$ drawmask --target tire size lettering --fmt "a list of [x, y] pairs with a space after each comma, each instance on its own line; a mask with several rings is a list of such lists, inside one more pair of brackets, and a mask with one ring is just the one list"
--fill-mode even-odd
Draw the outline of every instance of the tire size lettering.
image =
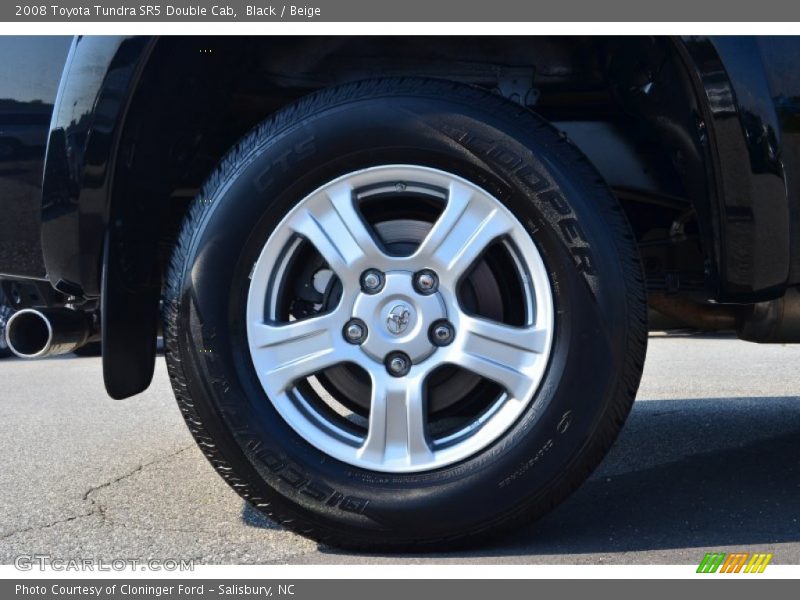
[[[502, 488], [512, 483], [527, 472], [537, 464], [554, 445], [554, 439], [550, 437], [533, 457], [523, 463], [510, 475], [499, 482], [498, 487]], [[557, 433], [561, 435], [566, 433], [573, 420], [573, 411], [568, 409], [561, 417], [556, 427]]]
[[551, 437], [545, 443], [534, 456], [522, 464], [517, 470], [507, 477], [499, 482], [498, 487], [502, 488], [507, 486], [523, 475], [541, 460], [544, 455], [553, 447], [553, 441]]

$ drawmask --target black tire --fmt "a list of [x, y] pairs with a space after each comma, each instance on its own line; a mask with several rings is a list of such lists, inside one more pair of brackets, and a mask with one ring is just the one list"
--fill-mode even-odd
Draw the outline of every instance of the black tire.
[[[186, 219], [169, 267], [164, 312], [166, 359], [175, 394], [189, 428], [212, 465], [243, 498], [285, 527], [330, 545], [363, 549], [440, 549], [480, 538], [546, 513], [582, 483], [605, 455], [625, 420], [635, 396], [643, 366], [647, 342], [646, 299], [637, 248], [622, 209], [586, 158], [542, 118], [487, 91], [439, 80], [385, 79], [351, 84], [317, 93], [278, 113], [243, 139], [213, 174]], [[323, 183], [362, 167], [405, 162], [447, 170], [486, 188], [518, 216], [536, 242], [550, 274], [556, 310], [556, 330], [548, 370], [530, 407], [500, 441], [462, 462], [430, 472], [394, 475], [364, 471], [324, 455], [296, 434], [275, 411], [259, 385], [248, 354], [242, 315], [250, 270], [266, 238], [294, 204]]]
[[0, 289], [0, 359], [7, 358], [13, 356], [13, 353], [7, 345], [5, 334], [6, 324], [14, 312], [13, 308], [8, 304], [2, 291]]

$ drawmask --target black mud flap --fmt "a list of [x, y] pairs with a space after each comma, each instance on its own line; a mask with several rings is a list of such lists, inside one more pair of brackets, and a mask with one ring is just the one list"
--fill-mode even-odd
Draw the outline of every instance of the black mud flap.
[[[102, 326], [102, 357], [104, 384], [109, 395], [115, 399], [124, 399], [144, 391], [150, 384], [154, 373], [159, 317], [160, 286], [157, 268], [148, 268], [146, 273], [132, 273], [125, 267], [132, 262], [125, 260], [125, 250], [121, 244], [110, 242], [110, 231], [105, 239], [102, 278], [101, 314]], [[154, 265], [155, 261], [142, 260], [140, 255], [134, 262], [139, 265]]]

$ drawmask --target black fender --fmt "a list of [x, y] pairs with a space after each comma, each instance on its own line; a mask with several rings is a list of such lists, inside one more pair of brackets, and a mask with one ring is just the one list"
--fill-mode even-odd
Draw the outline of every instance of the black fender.
[[[777, 108], [769, 77], [771, 70], [764, 57], [764, 47], [773, 43], [771, 39], [748, 36], [720, 36], [716, 37], [686, 37], [677, 41], [694, 84], [702, 112], [698, 134], [706, 145], [710, 183], [709, 230], [713, 232], [713, 259], [711, 280], [717, 282], [714, 298], [724, 302], [753, 302], [781, 297], [790, 283], [793, 253], [796, 262], [800, 261], [796, 248], [792, 250], [792, 238], [799, 234], [797, 222], [792, 226], [792, 201], [796, 204], [800, 199], [790, 200], [788, 189], [788, 171], [797, 171], [797, 165], [784, 160], [784, 129]], [[793, 40], [796, 53], [800, 48], [800, 39]], [[778, 77], [786, 78], [785, 72]]]
[[112, 202], [114, 170], [127, 109], [155, 40], [145, 37], [75, 37], [64, 71], [54, 109], [45, 162], [42, 205], [42, 250], [49, 281], [63, 294], [83, 298], [99, 298], [102, 321], [103, 371], [107, 391], [113, 398], [125, 398], [148, 388], [154, 369], [160, 287], [154, 258], [155, 241], [152, 256], [140, 255], [132, 266], [126, 259], [131, 255], [121, 247], [129, 232], [122, 236], [125, 223], [119, 206]]

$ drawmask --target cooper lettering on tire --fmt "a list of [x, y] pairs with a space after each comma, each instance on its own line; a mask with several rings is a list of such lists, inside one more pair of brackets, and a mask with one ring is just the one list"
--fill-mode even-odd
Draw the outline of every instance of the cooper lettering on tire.
[[439, 80], [383, 79], [350, 84], [315, 94], [280, 112], [240, 142], [209, 181], [185, 222], [169, 269], [164, 326], [170, 376], [186, 421], [213, 465], [245, 499], [285, 526], [330, 544], [360, 548], [441, 548], [496, 533], [511, 524], [537, 517], [577, 487], [608, 450], [628, 412], [638, 386], [646, 345], [645, 300], [638, 254], [616, 200], [583, 156], [541, 118], [487, 91]]

